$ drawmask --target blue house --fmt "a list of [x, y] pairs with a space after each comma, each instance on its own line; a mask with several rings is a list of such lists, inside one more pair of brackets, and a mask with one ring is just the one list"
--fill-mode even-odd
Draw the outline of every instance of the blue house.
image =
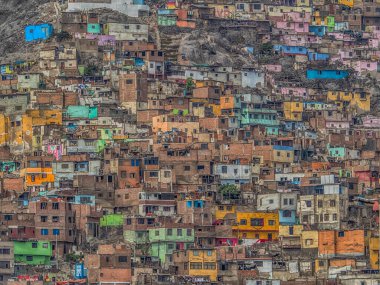
[[53, 34], [53, 27], [51, 24], [47, 23], [42, 23], [44, 24], [30, 25], [26, 26], [25, 29], [25, 38], [26, 42], [30, 42], [49, 39]]
[[330, 79], [337, 80], [346, 78], [349, 74], [349, 72], [344, 70], [307, 70], [306, 75], [307, 79], [312, 79], [310, 80], [317, 79]]
[[309, 52], [308, 55], [309, 62], [310, 61], [327, 61], [330, 57], [330, 55], [326, 53]]
[[294, 210], [279, 210], [279, 223], [282, 225], [292, 225], [296, 224], [296, 211]]
[[322, 37], [326, 34], [326, 26], [314, 26], [310, 25], [309, 28], [309, 32], [313, 33], [317, 36]]
[[308, 50], [306, 47], [298, 46], [278, 45], [274, 45], [274, 50], [277, 52], [290, 55], [305, 55], [307, 54]]

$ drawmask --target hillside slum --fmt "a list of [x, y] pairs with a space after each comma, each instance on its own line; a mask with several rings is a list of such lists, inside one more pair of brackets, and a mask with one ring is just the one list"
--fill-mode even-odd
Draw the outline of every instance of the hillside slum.
[[[13, 285], [91, 284], [108, 285], [148, 284], [257, 285], [308, 284], [380, 284], [379, 250], [380, 152], [380, 48], [380, 2], [355, 0], [171, 0], [165, 1], [123, 0], [61, 0], [43, 4], [41, 17], [32, 19], [15, 33], [9, 32], [2, 39], [4, 48], [0, 63], [0, 284]], [[10, 18], [14, 26], [18, 18]]]

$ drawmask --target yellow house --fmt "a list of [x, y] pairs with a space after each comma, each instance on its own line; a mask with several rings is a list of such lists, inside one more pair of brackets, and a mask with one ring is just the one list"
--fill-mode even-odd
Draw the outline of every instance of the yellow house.
[[327, 97], [328, 101], [333, 102], [336, 104], [339, 110], [343, 110], [346, 107], [360, 110], [365, 112], [370, 111], [370, 94], [366, 92], [356, 92], [334, 91], [328, 91], [327, 93]]
[[7, 118], [4, 114], [0, 114], [0, 145], [4, 145], [7, 144], [9, 139], [8, 134], [8, 116]]
[[60, 110], [28, 110], [27, 113], [32, 119], [32, 122], [33, 126], [38, 126], [53, 125], [62, 125], [62, 111]]
[[6, 136], [7, 143], [12, 149], [16, 151], [31, 150], [32, 144], [33, 129], [32, 126], [32, 118], [25, 114], [23, 115], [16, 115], [5, 118], [5, 130], [9, 132]]
[[282, 237], [300, 237], [303, 229], [303, 225], [280, 225], [279, 228], [279, 236]]
[[286, 163], [290, 163], [294, 162], [294, 150], [292, 147], [284, 146], [279, 146], [275, 145], [274, 147], [273, 145], [273, 161], [275, 162]]
[[208, 276], [212, 282], [217, 280], [217, 255], [215, 249], [194, 249], [188, 250], [189, 262], [189, 276]]
[[232, 228], [235, 235], [239, 238], [269, 240], [274, 240], [278, 239], [279, 229], [279, 216], [277, 212], [236, 212], [236, 224]]
[[318, 247], [318, 231], [314, 230], [303, 230], [301, 233], [301, 248], [304, 249], [317, 249]]
[[212, 110], [214, 116], [221, 116], [221, 109], [220, 105], [214, 104], [209, 104], [209, 106]]
[[338, 4], [347, 6], [352, 8], [354, 5], [354, 0], [338, 0]]
[[192, 136], [199, 133], [199, 124], [198, 117], [192, 116], [176, 115], [172, 115], [169, 114], [165, 115], [156, 116], [152, 118], [152, 129], [154, 133], [171, 131], [174, 129], [187, 133], [188, 136]]
[[234, 205], [217, 205], [215, 211], [215, 220], [223, 220], [226, 215], [228, 214], [232, 214], [236, 212], [236, 206]]
[[370, 238], [369, 247], [369, 251], [370, 263], [371, 269], [376, 269], [376, 270], [380, 268], [379, 265], [379, 238], [377, 237], [372, 237]]
[[301, 102], [284, 102], [283, 108], [284, 110], [284, 116], [286, 120], [297, 121], [302, 121], [303, 105], [303, 103]]

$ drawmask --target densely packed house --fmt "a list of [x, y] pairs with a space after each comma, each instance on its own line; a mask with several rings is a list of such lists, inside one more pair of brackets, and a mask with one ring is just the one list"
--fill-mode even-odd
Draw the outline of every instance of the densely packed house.
[[[0, 283], [14, 285], [71, 284], [111, 285], [144, 284], [224, 284], [228, 285], [299, 284], [380, 284], [379, 264], [380, 116], [379, 112], [380, 2], [353, 0], [240, 0], [149, 1], [139, 0], [60, 0], [60, 21], [51, 23], [30, 23], [23, 31], [26, 44], [38, 49], [35, 61], [19, 60], [0, 64]], [[191, 40], [205, 41], [208, 30], [223, 35], [232, 31], [237, 38], [232, 41], [223, 36], [216, 42], [204, 43], [196, 49], [187, 40], [187, 35], [198, 32], [199, 37]], [[209, 64], [208, 57], [219, 53], [224, 41], [228, 46], [220, 61]], [[232, 55], [240, 56], [239, 65], [231, 59], [227, 65], [224, 59]], [[238, 34], [252, 37], [250, 43], [238, 40]]]

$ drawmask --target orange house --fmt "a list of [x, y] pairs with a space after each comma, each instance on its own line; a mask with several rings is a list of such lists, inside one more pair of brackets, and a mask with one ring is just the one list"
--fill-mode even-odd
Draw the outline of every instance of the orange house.
[[348, 230], [342, 231], [328, 230], [323, 231], [319, 231], [318, 242], [319, 244], [318, 248], [320, 257], [350, 256], [360, 256], [364, 255], [365, 249], [364, 230]]

